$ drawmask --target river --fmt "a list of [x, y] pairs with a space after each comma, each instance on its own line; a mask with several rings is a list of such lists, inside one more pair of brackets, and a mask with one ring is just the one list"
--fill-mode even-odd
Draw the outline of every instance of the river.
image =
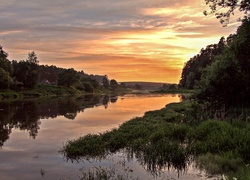
[[[68, 140], [74, 139], [89, 133], [101, 133], [119, 127], [120, 124], [134, 117], [142, 116], [146, 111], [159, 109], [170, 103], [181, 101], [181, 96], [177, 95], [148, 95], [103, 96], [86, 96], [75, 98], [55, 98], [35, 100], [29, 99], [11, 102], [5, 101], [0, 101], [0, 170], [0, 179], [8, 180], [17, 179], [80, 179], [83, 171], [93, 167], [98, 168], [109, 167], [127, 174], [130, 178], [153, 179], [163, 179], [178, 178], [178, 173], [174, 170], [166, 170], [159, 176], [155, 176], [148, 172], [134, 159], [127, 161], [125, 155], [121, 152], [110, 156], [106, 159], [101, 161], [95, 160], [76, 162], [67, 161], [59, 151]], [[180, 175], [179, 179], [201, 179], [204, 177], [191, 167], [184, 175]]]

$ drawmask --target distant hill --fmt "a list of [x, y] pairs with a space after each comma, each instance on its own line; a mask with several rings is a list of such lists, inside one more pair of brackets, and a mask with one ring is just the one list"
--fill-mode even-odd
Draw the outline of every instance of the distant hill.
[[168, 85], [168, 83], [164, 83], [152, 82], [122, 82], [120, 83], [124, 83], [126, 87], [134, 89], [149, 90], [159, 90], [164, 84]]

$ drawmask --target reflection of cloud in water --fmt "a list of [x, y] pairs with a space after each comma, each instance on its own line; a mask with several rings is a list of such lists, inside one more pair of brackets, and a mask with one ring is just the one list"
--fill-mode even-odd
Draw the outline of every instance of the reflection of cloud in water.
[[78, 123], [86, 127], [91, 128], [92, 132], [100, 132], [103, 130], [99, 127], [103, 127], [106, 129], [111, 129], [117, 127], [125, 121], [139, 116], [143, 116], [144, 112], [146, 111], [163, 108], [165, 105], [171, 102], [179, 102], [180, 98], [177, 96], [171, 96], [173, 95], [163, 97], [162, 95], [155, 95], [151, 96], [143, 95], [138, 96], [134, 95], [130, 95], [128, 96], [123, 96], [118, 99], [116, 103], [109, 104], [109, 108], [105, 109], [102, 107], [98, 107], [90, 109], [86, 109], [84, 113], [78, 115], [76, 119]]
[[[126, 121], [136, 116], [142, 116], [145, 111], [163, 108], [168, 102], [177, 102], [180, 100], [178, 96], [173, 97], [171, 96], [141, 96], [137, 97], [135, 95], [119, 97], [118, 98], [112, 97], [113, 104], [109, 99], [107, 110], [103, 106], [103, 98], [88, 97], [88, 102], [81, 99], [68, 99], [52, 100], [45, 102], [20, 102], [19, 107], [29, 108], [29, 113], [19, 115], [25, 109], [19, 108], [19, 112], [12, 112], [16, 104], [3, 104], [3, 108], [9, 110], [4, 114], [0, 114], [0, 116], [5, 118], [4, 122], [13, 123], [9, 137], [0, 151], [1, 167], [0, 177], [6, 179], [16, 179], [15, 177], [22, 179], [36, 179], [41, 178], [40, 170], [42, 169], [46, 172], [44, 178], [49, 179], [58, 179], [67, 177], [79, 174], [79, 168], [92, 167], [94, 163], [85, 162], [80, 164], [63, 161], [63, 157], [58, 152], [63, 145], [67, 141], [89, 133], [99, 133], [116, 127]], [[144, 169], [133, 161], [130, 165], [137, 174], [145, 174]], [[37, 134], [36, 139], [29, 138], [27, 131], [31, 130], [33, 127], [37, 127]], [[118, 168], [117, 161], [107, 161], [95, 163], [102, 166], [105, 163], [112, 166], [115, 164]], [[72, 116], [73, 121], [67, 119]], [[20, 125], [14, 128], [15, 123]], [[31, 121], [24, 120], [29, 117]], [[21, 131], [18, 127], [22, 127]], [[2, 109], [1, 102], [0, 109]], [[32, 126], [37, 124], [39, 126]]]
[[192, 167], [192, 165], [184, 172], [178, 172], [174, 169], [170, 168], [168, 169], [164, 169], [156, 174], [153, 174], [145, 169], [146, 168], [139, 163], [136, 159], [132, 159], [128, 160], [126, 154], [122, 153], [123, 152], [119, 152], [108, 156], [108, 157], [103, 160], [96, 160], [92, 159], [88, 160], [89, 161], [83, 159], [83, 160], [77, 163], [73, 162], [77, 164], [82, 167], [72, 173], [67, 177], [72, 178], [77, 178], [82, 177], [82, 173], [87, 173], [90, 171], [92, 172], [96, 170], [105, 170], [108, 172], [114, 170], [115, 170], [115, 174], [122, 175], [125, 177], [130, 177], [130, 179], [137, 179], [137, 178], [141, 180], [148, 179], [160, 180], [165, 179], [191, 180], [212, 179], [216, 178], [211, 176], [209, 179], [204, 172], [199, 172], [201, 173], [197, 174], [197, 169]]

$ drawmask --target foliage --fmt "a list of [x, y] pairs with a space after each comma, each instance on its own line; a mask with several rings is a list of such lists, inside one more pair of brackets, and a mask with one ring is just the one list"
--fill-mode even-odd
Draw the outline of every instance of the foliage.
[[110, 83], [107, 75], [105, 75], [102, 80], [102, 84], [104, 88], [108, 89], [110, 85]]
[[65, 86], [69, 87], [79, 82], [80, 78], [77, 72], [78, 71], [76, 71], [72, 68], [65, 70], [58, 75], [58, 85]]
[[232, 0], [228, 1], [222, 0], [205, 0], [206, 4], [209, 5], [210, 11], [211, 12], [204, 11], [204, 14], [207, 15], [213, 13], [215, 13], [216, 18], [219, 19], [222, 24], [226, 25], [229, 21], [231, 15], [234, 15], [235, 10], [240, 10], [238, 11], [244, 12], [245, 16], [249, 14], [250, 6], [249, 0]]
[[78, 157], [85, 154], [87, 159], [95, 157], [103, 157], [105, 154], [104, 145], [100, 136], [98, 135], [92, 135], [90, 134], [76, 140], [68, 141], [67, 145], [64, 147], [71, 153], [67, 158], [77, 159]]
[[199, 168], [201, 169], [205, 169], [208, 173], [213, 174], [217, 174], [230, 173], [239, 171], [240, 167], [244, 166], [243, 165], [243, 163], [241, 159], [239, 158], [230, 158], [228, 157], [215, 154], [208, 153], [198, 157], [196, 161]]
[[[119, 128], [101, 134], [93, 135], [88, 135], [75, 140], [70, 141], [63, 147], [62, 151], [66, 157], [72, 160], [76, 159], [78, 160], [82, 157], [87, 158], [104, 157], [110, 153], [114, 153], [124, 148], [130, 157], [135, 157], [150, 171], [155, 172], [167, 167], [173, 167], [182, 171], [193, 157], [198, 157], [197, 163], [201, 168], [205, 168], [212, 173], [224, 173], [231, 175], [240, 172], [250, 161], [249, 153], [250, 133], [250, 124], [239, 120], [227, 121], [224, 122], [216, 120], [198, 120], [199, 114], [203, 113], [201, 108], [193, 102], [187, 101], [184, 102], [171, 104], [160, 110], [147, 112], [142, 118], [135, 118], [122, 124]], [[211, 155], [211, 162], [206, 163], [209, 158]], [[199, 118], [204, 119], [204, 117]]]
[[[140, 159], [140, 161], [148, 167], [151, 171], [171, 165], [182, 170], [185, 166], [185, 161], [187, 160], [186, 151], [178, 142], [184, 142], [187, 136], [189, 129], [188, 127], [184, 125], [179, 127], [172, 123], [168, 123], [165, 119], [167, 115], [160, 118], [155, 116], [153, 112], [149, 113], [143, 118], [136, 118], [123, 124], [117, 129], [98, 135], [88, 135], [76, 140], [70, 141], [63, 147], [62, 151], [67, 158], [79, 159], [82, 155], [86, 158], [93, 157], [93, 156], [100, 157], [110, 152], [114, 153], [126, 147], [129, 152], [129, 156], [133, 156], [133, 154]], [[170, 106], [169, 110], [174, 111]], [[177, 105], [172, 108], [178, 108]], [[91, 152], [89, 149], [91, 146]]]
[[206, 67], [210, 65], [215, 61], [215, 57], [221, 53], [224, 49], [227, 43], [227, 41], [225, 41], [224, 37], [222, 37], [219, 42], [220, 43], [216, 44], [208, 45], [205, 49], [201, 49], [200, 53], [190, 59], [184, 66], [179, 84], [181, 88], [193, 89], [198, 82], [200, 81], [203, 71]]
[[142, 86], [141, 85], [136, 83], [134, 86], [135, 89], [140, 90], [142, 89]]
[[250, 46], [250, 18], [244, 20], [241, 26], [237, 29], [237, 34], [228, 38], [228, 42], [226, 47], [223, 52], [216, 57], [214, 62], [203, 71], [202, 77], [199, 86], [199, 91], [197, 94], [197, 98], [202, 101], [207, 101], [213, 104], [214, 107], [221, 107], [223, 106], [227, 108], [231, 106], [243, 105], [244, 106], [249, 105], [250, 95], [250, 58], [250, 54], [249, 50]]
[[5, 51], [4, 51], [2, 46], [0, 46], [0, 68], [1, 68], [6, 72], [10, 74], [8, 75], [12, 75], [13, 71], [13, 67], [11, 66], [11, 62], [7, 59], [8, 55]]
[[13, 76], [14, 80], [18, 82], [22, 83], [23, 87], [28, 88], [34, 88], [38, 83], [38, 66], [39, 68], [37, 57], [35, 53], [33, 52], [28, 54], [28, 58], [25, 62], [24, 60], [18, 62], [16, 61], [12, 61], [12, 65], [14, 69]]
[[113, 90], [115, 90], [119, 85], [115, 79], [111, 79], [110, 82], [110, 88]]
[[0, 47], [0, 89], [3, 90], [8, 89], [12, 83], [12, 79], [11, 76], [13, 72], [13, 69], [9, 60], [7, 59], [8, 55], [3, 49], [1, 45]]
[[[13, 90], [17, 92], [17, 97], [27, 96], [28, 97], [39, 97], [45, 95], [54, 95], [58, 96], [77, 93], [98, 93], [111, 90], [114, 91], [122, 91], [116, 80], [112, 79], [111, 82], [111, 87], [107, 76], [91, 75], [86, 74], [82, 71], [77, 71], [72, 68], [67, 69], [61, 68], [51, 65], [52, 66], [44, 65], [39, 65], [38, 57], [34, 51], [30, 52], [26, 60], [21, 60], [19, 61], [15, 60], [9, 61], [7, 58], [9, 54], [4, 51], [2, 46], [0, 46], [0, 89], [6, 91], [6, 93], [2, 93], [2, 97], [6, 98], [9, 97], [13, 97], [8, 95], [7, 89]], [[45, 90], [49, 86], [54, 88], [49, 89], [47, 93], [40, 89], [43, 85]], [[65, 89], [58, 87], [58, 85], [64, 87]], [[103, 88], [99, 85], [103, 83]]]
[[58, 74], [64, 70], [62, 69], [52, 65], [51, 66], [45, 65], [40, 65], [38, 71], [39, 77], [38, 82], [41, 84], [52, 84], [56, 85], [57, 83], [58, 78]]
[[9, 88], [12, 83], [12, 79], [9, 75], [9, 73], [4, 70], [4, 69], [0, 67], [0, 90], [2, 90], [9, 89]]
[[250, 175], [250, 169], [249, 165], [245, 165], [247, 166], [237, 169], [239, 170], [233, 173], [229, 173], [228, 178], [230, 180], [236, 180], [234, 179], [240, 180], [244, 180], [249, 179]]
[[84, 92], [92, 93], [99, 89], [100, 89], [100, 87], [99, 83], [95, 80], [89, 77], [89, 76], [85, 76], [81, 78], [79, 86], [78, 85], [77, 89], [82, 90], [86, 91]]
[[34, 51], [33, 51], [29, 53], [28, 52], [28, 57], [26, 61], [30, 63], [38, 64], [39, 63], [38, 58]]

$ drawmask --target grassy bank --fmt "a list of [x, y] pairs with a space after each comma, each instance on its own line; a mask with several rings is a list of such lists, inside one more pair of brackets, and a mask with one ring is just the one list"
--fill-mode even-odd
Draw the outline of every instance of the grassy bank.
[[10, 100], [14, 99], [25, 98], [35, 98], [46, 97], [55, 96], [59, 97], [64, 96], [78, 95], [89, 94], [112, 94], [117, 95], [129, 93], [131, 92], [131, 90], [123, 88], [117, 88], [114, 90], [102, 88], [95, 89], [93, 92], [86, 92], [83, 90], [81, 91], [73, 87], [65, 87], [53, 85], [38, 85], [36, 88], [32, 89], [25, 89], [16, 91], [10, 90], [0, 91], [0, 100], [6, 99], [10, 99]]
[[64, 87], [49, 85], [40, 85], [33, 89], [30, 89], [14, 91], [9, 90], [5, 91], [0, 91], [0, 99], [10, 99], [27, 98], [43, 97], [54, 96], [60, 96], [75, 95], [83, 93], [83, 92], [71, 87]]
[[138, 117], [124, 123], [117, 129], [100, 134], [90, 134], [77, 139], [68, 141], [61, 151], [68, 159], [93, 158], [104, 158], [107, 154], [116, 152], [120, 150], [125, 150], [129, 157], [135, 157], [151, 171], [157, 171], [163, 168], [173, 167], [179, 170], [184, 170], [189, 162], [193, 161], [197, 162], [197, 166], [211, 174], [225, 174], [229, 177], [236, 177], [239, 179], [245, 179], [249, 176], [250, 170], [247, 164], [250, 164], [250, 123], [237, 119], [232, 119], [229, 121], [224, 121], [209, 119], [204, 120], [204, 113], [199, 105], [190, 101], [186, 101], [179, 103], [173, 103], [160, 110], [148, 112], [142, 117]]

